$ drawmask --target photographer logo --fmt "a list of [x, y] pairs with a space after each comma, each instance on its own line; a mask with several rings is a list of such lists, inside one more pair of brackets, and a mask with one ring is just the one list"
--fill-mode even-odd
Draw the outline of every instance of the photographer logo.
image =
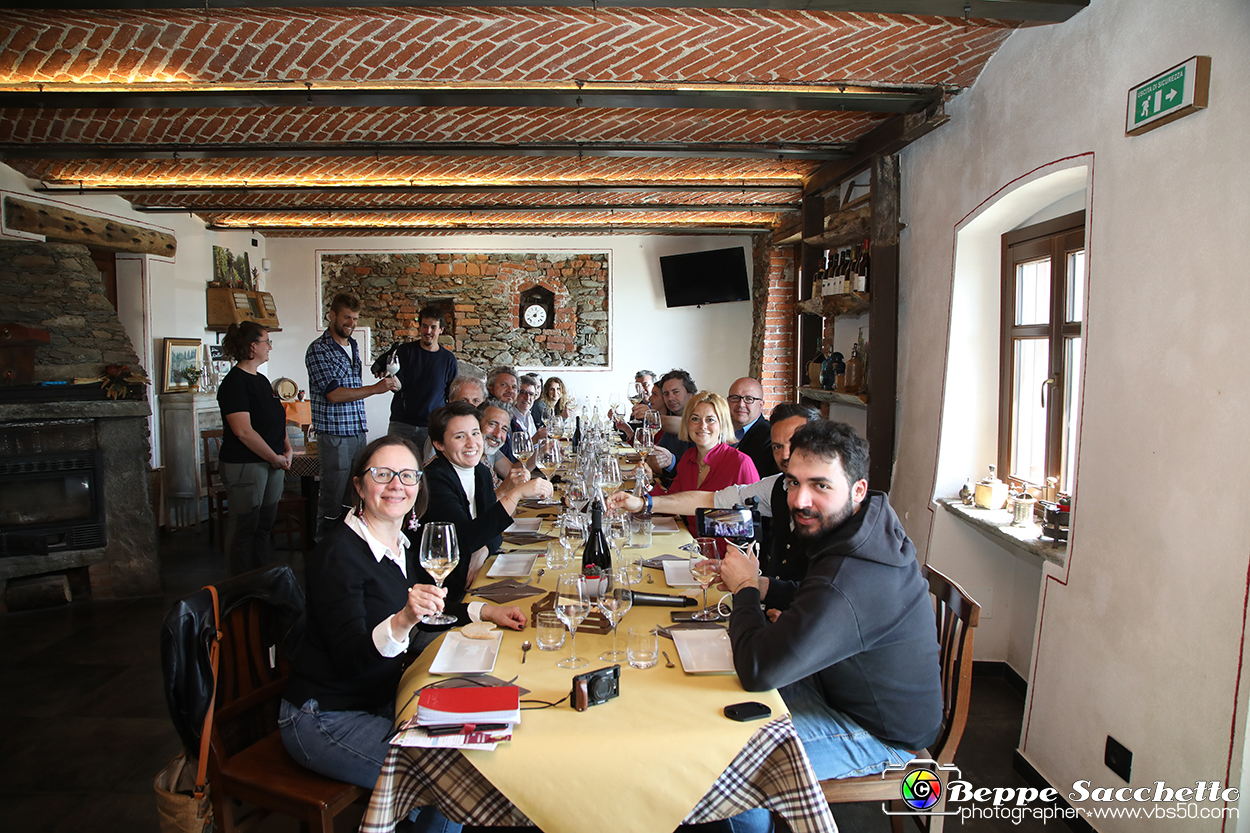
[[929, 809], [939, 802], [944, 788], [939, 777], [933, 772], [926, 769], [917, 769], [907, 774], [901, 784], [901, 794], [903, 802], [913, 810], [924, 811]]

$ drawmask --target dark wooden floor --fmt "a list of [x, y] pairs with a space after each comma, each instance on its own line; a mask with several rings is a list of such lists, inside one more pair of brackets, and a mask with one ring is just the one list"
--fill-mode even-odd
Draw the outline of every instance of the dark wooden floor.
[[[53, 609], [0, 615], [0, 830], [27, 833], [89, 830], [93, 833], [139, 833], [158, 830], [153, 792], [153, 777], [180, 749], [163, 697], [158, 638], [160, 622], [175, 600], [225, 576], [223, 561], [204, 535], [181, 531], [161, 536], [163, 596], [134, 600], [102, 601], [81, 600]], [[965, 779], [978, 786], [1024, 786], [1011, 767], [1011, 757], [1019, 737], [1023, 699], [1002, 679], [980, 676], [974, 684], [970, 721], [957, 759]], [[878, 805], [845, 805], [834, 809], [841, 831], [886, 831], [890, 828]], [[1042, 824], [979, 820], [947, 827], [971, 833], [1042, 830]], [[273, 816], [260, 829], [265, 833], [296, 831], [295, 823]], [[356, 829], [360, 810], [351, 808], [339, 818], [338, 832]], [[1052, 821], [1049, 830], [1065, 829]]]

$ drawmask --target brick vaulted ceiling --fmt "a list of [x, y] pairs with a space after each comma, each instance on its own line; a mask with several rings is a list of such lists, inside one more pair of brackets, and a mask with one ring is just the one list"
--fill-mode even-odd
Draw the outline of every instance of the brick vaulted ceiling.
[[569, 231], [652, 230], [707, 232], [772, 230], [789, 221], [802, 199], [879, 152], [890, 152], [944, 122], [943, 102], [968, 87], [1015, 26], [1066, 20], [1086, 0], [867, 0], [841, 4], [772, 2], [769, 9], [713, 8], [694, 0], [679, 7], [604, 4], [429, 6], [419, 3], [364, 8], [313, 3], [216, 9], [199, 2], [186, 9], [74, 8], [75, 3], [32, 2], [31, 9], [0, 11], [0, 159], [46, 189], [123, 194], [140, 211], [192, 211], [214, 227], [256, 228], [268, 234], [439, 232], [464, 229]]

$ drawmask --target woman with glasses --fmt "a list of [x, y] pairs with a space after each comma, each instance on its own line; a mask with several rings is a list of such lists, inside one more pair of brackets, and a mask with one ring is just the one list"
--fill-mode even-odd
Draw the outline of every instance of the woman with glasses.
[[228, 506], [227, 540], [227, 570], [230, 575], [237, 575], [261, 567], [272, 560], [270, 535], [283, 489], [285, 473], [291, 464], [292, 450], [285, 430], [286, 414], [270, 382], [258, 369], [270, 357], [271, 343], [268, 331], [252, 320], [230, 325], [222, 343], [222, 352], [236, 363], [220, 384], [217, 395], [223, 421], [223, 434], [219, 454], [219, 470], [226, 490]]
[[539, 499], [549, 497], [552, 492], [551, 484], [542, 478], [516, 482], [497, 496], [491, 470], [483, 461], [484, 442], [477, 409], [465, 402], [453, 402], [435, 411], [430, 418], [429, 435], [436, 452], [435, 459], [424, 468], [430, 503], [422, 517], [423, 521], [443, 521], [455, 524], [461, 553], [460, 562], [445, 582], [451, 598], [458, 599], [471, 583], [487, 554], [499, 548], [503, 530], [511, 525], [519, 501], [528, 498]]
[[[386, 755], [395, 711], [394, 695], [403, 672], [422, 647], [414, 629], [421, 617], [448, 608], [462, 618], [491, 621], [516, 630], [524, 629], [526, 618], [519, 608], [476, 603], [468, 606], [448, 604], [445, 590], [435, 587], [418, 565], [417, 520], [427, 501], [415, 445], [405, 438], [389, 435], [369, 443], [354, 463], [351, 480], [356, 493], [355, 507], [342, 522], [334, 524], [309, 558], [306, 573], [307, 600], [305, 634], [292, 662], [292, 671], [281, 706], [279, 725], [285, 747], [301, 765], [327, 776], [373, 789]], [[419, 830], [460, 829], [428, 807], [413, 816]]]

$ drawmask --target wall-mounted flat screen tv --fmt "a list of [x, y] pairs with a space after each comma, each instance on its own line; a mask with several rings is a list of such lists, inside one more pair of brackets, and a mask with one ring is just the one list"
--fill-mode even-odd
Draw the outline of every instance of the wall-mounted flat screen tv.
[[750, 300], [750, 290], [744, 249], [740, 247], [713, 250], [666, 256], [659, 258], [667, 308]]

